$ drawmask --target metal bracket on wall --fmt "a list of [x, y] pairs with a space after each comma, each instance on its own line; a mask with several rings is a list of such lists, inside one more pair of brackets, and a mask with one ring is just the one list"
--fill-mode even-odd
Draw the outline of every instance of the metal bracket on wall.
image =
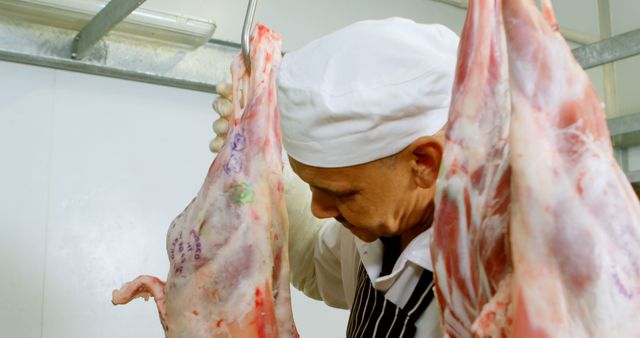
[[147, 0], [111, 0], [101, 11], [97, 13], [93, 19], [75, 36], [73, 43], [71, 57], [74, 59], [82, 59], [92, 47], [114, 27], [124, 19]]
[[573, 49], [573, 53], [578, 61], [584, 69], [588, 69], [640, 54], [640, 28], [632, 31], [618, 35], [587, 45]]

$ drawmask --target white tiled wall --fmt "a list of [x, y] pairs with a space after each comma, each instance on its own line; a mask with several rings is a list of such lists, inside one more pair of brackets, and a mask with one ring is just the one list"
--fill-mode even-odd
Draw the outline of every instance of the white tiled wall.
[[[0, 63], [0, 281], [0, 328], [9, 328], [8, 334], [12, 337], [26, 338], [39, 337], [41, 331], [46, 228], [49, 208], [48, 202], [50, 167], [50, 144], [54, 98], [51, 91], [55, 80], [55, 75], [53, 71]], [[20, 75], [8, 80], [8, 74]]]
[[[137, 300], [126, 306], [113, 307], [110, 302], [111, 291], [139, 274], [151, 274], [164, 278], [168, 267], [164, 244], [167, 226], [196, 193], [212, 160], [208, 147], [214, 113], [209, 107], [214, 95], [107, 78], [0, 62], [0, 253], [0, 326], [3, 337], [46, 338], [163, 337], [154, 304]], [[294, 312], [302, 337], [344, 337], [347, 312], [329, 308], [294, 291]]]

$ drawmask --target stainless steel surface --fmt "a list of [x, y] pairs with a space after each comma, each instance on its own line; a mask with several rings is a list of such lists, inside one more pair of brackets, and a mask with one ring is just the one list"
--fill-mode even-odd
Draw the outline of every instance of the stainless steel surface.
[[611, 37], [592, 44], [580, 47], [574, 49], [573, 52], [577, 59], [584, 69], [588, 69], [636, 55], [640, 53], [640, 28], [632, 31]]
[[82, 59], [91, 48], [114, 27], [142, 4], [146, 0], [111, 0], [75, 37], [73, 43], [71, 57], [75, 59]]
[[119, 35], [114, 31], [105, 38], [99, 41], [82, 60], [73, 60], [69, 59], [73, 39], [77, 31], [24, 22], [0, 15], [0, 60], [118, 78], [207, 92], [215, 92], [215, 84], [230, 81], [229, 66], [234, 57], [240, 50], [232, 44], [209, 42], [199, 48], [195, 49], [157, 43], [146, 39], [137, 40], [128, 35]]
[[241, 43], [242, 47], [242, 51], [245, 65], [248, 71], [250, 71], [250, 37], [253, 27], [253, 23], [258, 0], [249, 0], [242, 31]]

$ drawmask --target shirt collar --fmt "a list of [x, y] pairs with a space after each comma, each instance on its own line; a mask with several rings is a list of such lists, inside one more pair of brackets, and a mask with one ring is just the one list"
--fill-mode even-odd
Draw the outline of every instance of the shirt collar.
[[381, 286], [384, 289], [392, 284], [404, 269], [408, 261], [430, 271], [433, 271], [433, 267], [430, 254], [430, 244], [433, 232], [431, 227], [413, 239], [400, 255], [395, 264], [390, 274], [379, 278], [382, 267], [384, 245], [379, 239], [369, 243], [363, 241], [355, 236], [355, 243], [360, 255], [362, 263], [375, 287]]

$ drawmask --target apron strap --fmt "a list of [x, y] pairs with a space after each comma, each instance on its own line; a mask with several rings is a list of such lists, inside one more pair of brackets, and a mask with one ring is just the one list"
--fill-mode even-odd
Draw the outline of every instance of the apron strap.
[[434, 297], [432, 290], [433, 284], [433, 275], [430, 271], [424, 270], [406, 305], [402, 309], [385, 298], [384, 293], [374, 288], [363, 265], [360, 264], [358, 272], [357, 287], [352, 309], [351, 309], [346, 338], [376, 338], [380, 337], [399, 338], [413, 338], [416, 332], [415, 323], [425, 310]]

